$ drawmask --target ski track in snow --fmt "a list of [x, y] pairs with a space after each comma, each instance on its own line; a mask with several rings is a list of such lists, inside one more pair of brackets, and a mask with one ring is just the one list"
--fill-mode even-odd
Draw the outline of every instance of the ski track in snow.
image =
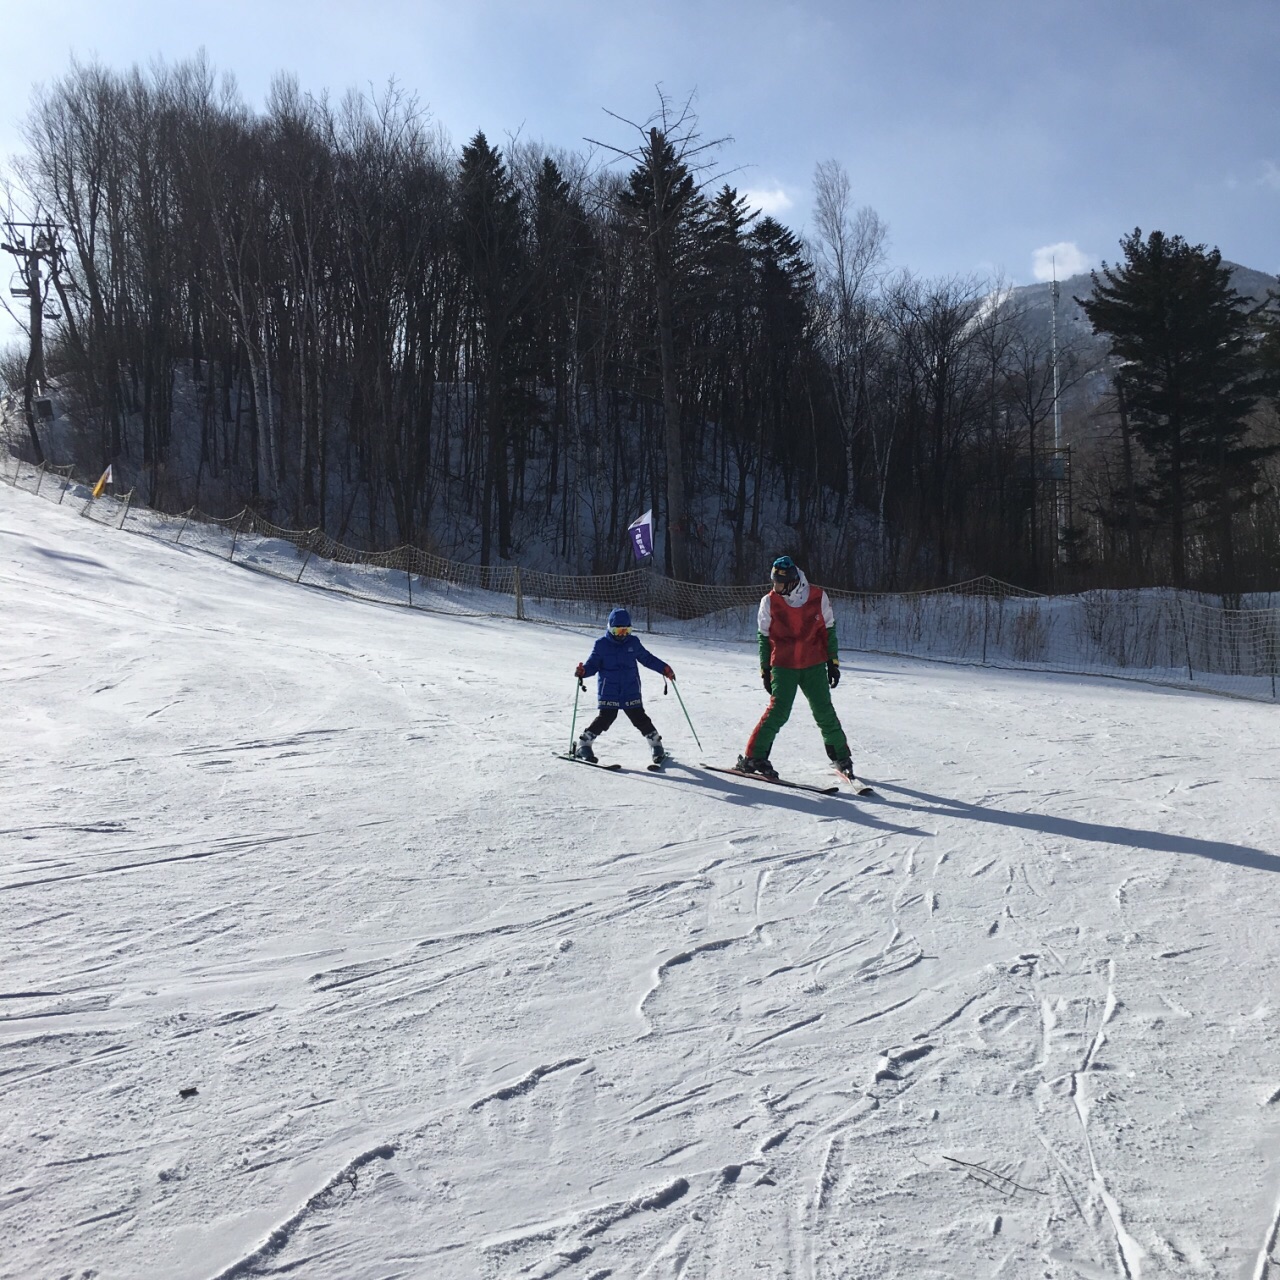
[[[645, 642], [676, 667], [704, 752], [651, 683], [649, 707], [677, 758], [663, 775], [643, 772], [643, 743], [620, 721], [599, 748], [625, 775], [565, 769], [548, 754], [566, 734], [573, 671], [594, 633], [363, 606], [79, 520], [70, 512], [0, 486], [0, 593], [10, 642], [0, 656], [0, 908], [7, 954], [0, 986], [0, 1277], [89, 1274], [218, 1280], [286, 1272], [314, 1277], [965, 1277], [1279, 1277], [1280, 1108], [1277, 939], [1272, 920], [1280, 847], [1271, 795], [1280, 772], [1276, 708], [1108, 683], [941, 667], [849, 653], [837, 703], [877, 797], [772, 791], [686, 761], [730, 759], [760, 711], [752, 648], [657, 636]], [[774, 754], [785, 775], [825, 782], [817, 732], [799, 706]]]

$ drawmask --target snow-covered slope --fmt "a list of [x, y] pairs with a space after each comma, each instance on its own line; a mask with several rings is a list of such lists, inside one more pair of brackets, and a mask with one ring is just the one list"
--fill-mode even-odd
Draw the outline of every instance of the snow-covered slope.
[[[706, 750], [699, 754], [674, 700], [646, 677], [650, 710], [682, 763], [661, 776], [641, 772], [643, 742], [621, 721], [600, 747], [630, 770], [615, 776], [552, 759], [568, 740], [573, 670], [590, 637], [547, 626], [408, 614], [266, 579], [197, 553], [100, 528], [23, 493], [0, 487], [0, 940], [0, 1275], [201, 1278], [287, 1273], [312, 1277], [1112, 1277], [1273, 1276], [1280, 1191], [1280, 938], [1276, 929], [1280, 720], [1274, 707], [1104, 682], [928, 666], [848, 654], [836, 702], [879, 799], [813, 798], [698, 770], [738, 751], [762, 703], [752, 646], [661, 640]], [[773, 754], [784, 775], [824, 780], [817, 731], [799, 709]]]

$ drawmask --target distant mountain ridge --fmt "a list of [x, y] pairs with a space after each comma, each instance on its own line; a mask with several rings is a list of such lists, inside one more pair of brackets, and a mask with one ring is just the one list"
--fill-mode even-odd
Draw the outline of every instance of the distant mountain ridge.
[[[1075, 298], [1090, 296], [1093, 286], [1091, 275], [1086, 271], [1058, 281], [1060, 289], [1057, 320], [1059, 349], [1063, 353], [1073, 352], [1088, 373], [1077, 385], [1064, 390], [1061, 401], [1064, 411], [1092, 409], [1110, 391], [1109, 380], [1102, 371], [1109, 352], [1107, 337], [1094, 334], [1090, 322]], [[1051, 282], [1039, 282], [1034, 284], [1014, 287], [1009, 294], [1010, 300], [1020, 309], [1019, 326], [1024, 333], [1048, 342], [1052, 324]], [[1261, 303], [1270, 291], [1280, 292], [1280, 280], [1276, 276], [1224, 260], [1231, 272], [1233, 285], [1242, 296]]]
[[[1060, 292], [1058, 318], [1060, 343], [1070, 341], [1086, 348], [1089, 344], [1098, 343], [1105, 354], [1105, 341], [1093, 335], [1091, 325], [1075, 298], [1090, 296], [1093, 287], [1090, 273], [1084, 272], [1059, 280]], [[1028, 320], [1038, 329], [1038, 320], [1043, 319], [1044, 333], [1049, 331], [1052, 308], [1051, 285], [1048, 281], [1031, 284], [1011, 289], [1011, 297], [1023, 306]], [[1233, 284], [1239, 293], [1260, 302], [1266, 298], [1269, 290], [1280, 292], [1280, 280], [1276, 276], [1224, 260], [1224, 264], [1231, 271]]]

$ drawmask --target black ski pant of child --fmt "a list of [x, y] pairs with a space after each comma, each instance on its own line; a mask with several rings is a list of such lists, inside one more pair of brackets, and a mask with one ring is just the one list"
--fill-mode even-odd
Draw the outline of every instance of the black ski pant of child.
[[[609, 729], [616, 720], [620, 709], [616, 707], [604, 707], [599, 709], [599, 713], [584, 732], [593, 738]], [[656, 733], [656, 729], [652, 721], [641, 705], [622, 709], [632, 724], [646, 737]]]

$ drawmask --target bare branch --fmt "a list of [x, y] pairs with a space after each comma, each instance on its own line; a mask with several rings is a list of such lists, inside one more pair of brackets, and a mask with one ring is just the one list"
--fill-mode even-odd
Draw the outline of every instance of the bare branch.
[[[1046, 1190], [1023, 1186], [1008, 1176], [977, 1164], [960, 1160], [944, 1154], [943, 1159], [966, 1170], [966, 1175], [990, 1189], [1008, 1193], [1011, 1189], [1014, 1193], [1024, 1191], [1031, 1194], [1048, 1195]], [[995, 1181], [987, 1181], [988, 1178]]]

